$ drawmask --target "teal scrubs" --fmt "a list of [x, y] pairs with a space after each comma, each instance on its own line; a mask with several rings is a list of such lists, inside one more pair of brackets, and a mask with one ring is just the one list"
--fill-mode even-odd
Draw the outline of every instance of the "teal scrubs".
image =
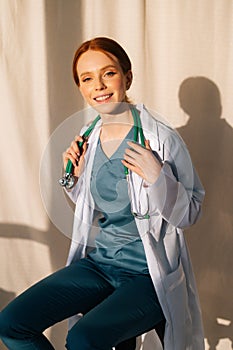
[[88, 255], [95, 261], [107, 270], [110, 270], [115, 267], [130, 273], [137, 274], [149, 274], [143, 245], [138, 232], [134, 217], [131, 212], [131, 207], [128, 192], [127, 181], [124, 172], [124, 167], [121, 161], [123, 157], [125, 150], [128, 146], [126, 141], [133, 140], [133, 127], [113, 155], [108, 159], [101, 146], [100, 139], [98, 142], [93, 167], [91, 179], [91, 192], [95, 202], [96, 207], [102, 214], [101, 218], [99, 222], [100, 231], [95, 242], [96, 248]]
[[[103, 349], [108, 350], [127, 339], [131, 339], [135, 343], [133, 338], [154, 328], [164, 317], [151, 279], [148, 270], [143, 246], [133, 217], [131, 213], [124, 168], [121, 162], [127, 143], [127, 139], [133, 139], [133, 130], [131, 130], [116, 152], [108, 159], [103, 151], [99, 142], [95, 157], [91, 183], [91, 189], [97, 208], [102, 212], [102, 217], [99, 222], [100, 232], [96, 239], [96, 247], [87, 258], [82, 259], [54, 273], [31, 287], [11, 302], [0, 314], [0, 337], [9, 349], [48, 350], [54, 349], [43, 333], [45, 329], [77, 313], [85, 315], [69, 330], [66, 346], [67, 350], [82, 349]], [[129, 343], [125, 342], [121, 345], [129, 349]]]

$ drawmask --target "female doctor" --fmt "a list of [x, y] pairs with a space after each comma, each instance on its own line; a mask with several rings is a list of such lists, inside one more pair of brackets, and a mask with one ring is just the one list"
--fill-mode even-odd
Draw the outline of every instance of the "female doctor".
[[[12, 301], [0, 314], [0, 337], [9, 349], [46, 350], [55, 349], [43, 334], [45, 329], [62, 320], [70, 318], [70, 326], [65, 347], [70, 350], [98, 350], [123, 349], [128, 340], [165, 323], [164, 350], [204, 350], [201, 313], [192, 269], [182, 230], [195, 223], [200, 214], [204, 192], [193, 167], [186, 147], [176, 132], [160, 121], [143, 106], [130, 104], [126, 94], [132, 83], [131, 63], [126, 53], [118, 43], [108, 38], [100, 37], [83, 43], [76, 52], [73, 63], [73, 76], [84, 99], [96, 112], [98, 116], [94, 123], [84, 127], [63, 155], [64, 169], [71, 163], [75, 181], [72, 187], [68, 186], [67, 193], [76, 204], [72, 240], [67, 266], [36, 284]], [[85, 132], [91, 129], [87, 139]]]

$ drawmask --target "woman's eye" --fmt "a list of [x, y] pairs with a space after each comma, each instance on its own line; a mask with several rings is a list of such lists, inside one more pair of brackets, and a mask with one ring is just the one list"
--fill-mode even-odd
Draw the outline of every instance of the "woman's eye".
[[83, 81], [84, 83], [90, 81], [92, 79], [89, 77], [85, 77], [87, 78], [82, 79], [82, 83]]
[[110, 71], [108, 72], [107, 72], [104, 74], [108, 77], [111, 77], [115, 75], [116, 73], [117, 72]]

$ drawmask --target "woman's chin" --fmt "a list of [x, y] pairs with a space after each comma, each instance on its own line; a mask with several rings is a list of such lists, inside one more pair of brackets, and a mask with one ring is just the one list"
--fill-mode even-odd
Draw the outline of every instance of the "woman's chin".
[[99, 113], [102, 114], [116, 114], [124, 112], [129, 107], [128, 103], [124, 102], [105, 102], [103, 103], [96, 103], [91, 106]]

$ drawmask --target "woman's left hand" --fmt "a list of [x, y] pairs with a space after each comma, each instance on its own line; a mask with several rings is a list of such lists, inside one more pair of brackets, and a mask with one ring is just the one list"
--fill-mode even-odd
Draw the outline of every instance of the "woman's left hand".
[[127, 142], [130, 147], [125, 150], [124, 159], [122, 161], [123, 165], [134, 172], [140, 176], [149, 183], [152, 184], [156, 181], [159, 176], [162, 166], [161, 162], [157, 159], [153, 153], [149, 143], [149, 140], [145, 140], [145, 148], [139, 144], [135, 142]]

